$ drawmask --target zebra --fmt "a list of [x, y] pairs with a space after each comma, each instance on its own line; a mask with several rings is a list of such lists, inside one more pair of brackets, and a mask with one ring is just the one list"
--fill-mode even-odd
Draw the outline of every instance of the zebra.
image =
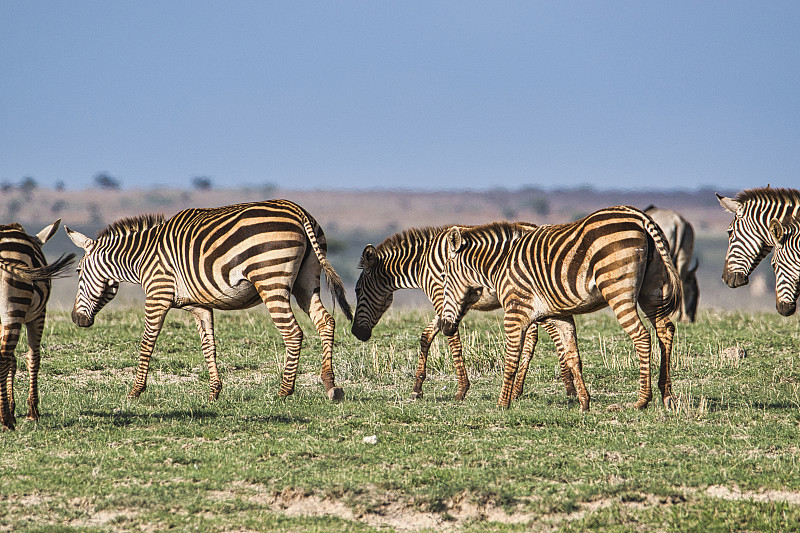
[[195, 320], [210, 378], [210, 402], [217, 399], [222, 387], [216, 363], [213, 310], [236, 310], [250, 308], [263, 301], [284, 340], [286, 358], [279, 395], [285, 397], [293, 394], [303, 334], [291, 309], [290, 295], [294, 295], [299, 307], [310, 316], [322, 340], [323, 354], [321, 377], [330, 400], [343, 399], [343, 390], [335, 385], [332, 361], [335, 321], [323, 306], [320, 296], [320, 273], [324, 273], [335, 302], [339, 303], [348, 320], [352, 319], [351, 309], [346, 299], [342, 281], [326, 257], [327, 243], [322, 229], [305, 209], [288, 200], [272, 200], [211, 208], [186, 209], [165, 220], [163, 215], [144, 215], [120, 220], [100, 231], [94, 240], [66, 227], [67, 236], [86, 253], [79, 263], [79, 281], [71, 320], [80, 327], [91, 327], [98, 312], [116, 295], [120, 282], [139, 283], [145, 291], [145, 326], [139, 350], [139, 365], [128, 398], [137, 398], [145, 389], [151, 354], [169, 308], [180, 308], [192, 314]]
[[744, 190], [738, 193], [735, 199], [716, 194], [721, 206], [735, 216], [727, 230], [729, 243], [725, 257], [722, 278], [729, 287], [734, 288], [746, 285], [749, 281], [750, 274], [773, 247], [773, 241], [769, 231], [769, 226], [773, 218], [786, 223], [790, 218], [800, 216], [800, 190], [785, 188], [757, 188]]
[[63, 255], [49, 266], [41, 248], [56, 232], [60, 223], [59, 219], [32, 236], [27, 234], [22, 226], [16, 223], [0, 226], [0, 323], [2, 327], [2, 345], [0, 349], [0, 418], [3, 429], [14, 429], [16, 423], [13, 384], [17, 368], [15, 351], [20, 335], [22, 323], [26, 325], [28, 346], [27, 357], [27, 366], [29, 377], [28, 405], [27, 420], [38, 420], [40, 416], [39, 408], [38, 381], [40, 362], [40, 350], [46, 314], [46, 306], [50, 295], [51, 279], [63, 275], [71, 265], [75, 254]]
[[[437, 313], [421, 334], [419, 357], [411, 399], [423, 398], [422, 386], [426, 378], [427, 359], [429, 348], [442, 326], [439, 317], [442, 307], [442, 279], [447, 250], [443, 232], [447, 227], [411, 228], [388, 237], [376, 247], [369, 243], [363, 250], [359, 264], [361, 272], [355, 286], [357, 302], [351, 331], [360, 341], [368, 341], [376, 324], [391, 305], [395, 291], [401, 289], [423, 289]], [[543, 325], [558, 349], [562, 376], [568, 396], [577, 396], [570, 369], [565, 366], [566, 354], [577, 354], [575, 326], [572, 317], [547, 319]], [[451, 351], [458, 382], [455, 400], [462, 400], [468, 391], [470, 384], [463, 360], [463, 348], [457, 328], [447, 339]], [[494, 291], [486, 291], [472, 309], [483, 311], [498, 309], [500, 304]], [[522, 392], [527, 365], [530, 359], [525, 358], [513, 396], [518, 397]], [[517, 226], [520, 232], [532, 229], [534, 225], [519, 222]], [[535, 338], [529, 334], [531, 341], [535, 343]]]
[[[593, 312], [609, 305], [631, 340], [639, 357], [639, 393], [635, 407], [641, 409], [648, 405], [652, 397], [650, 378], [650, 336], [637, 312], [637, 303], [655, 328], [661, 351], [661, 364], [658, 384], [665, 406], [672, 407], [672, 393], [669, 372], [669, 362], [675, 328], [668, 316], [680, 305], [681, 291], [680, 278], [672, 262], [662, 231], [644, 212], [628, 206], [618, 206], [599, 210], [575, 222], [536, 228], [514, 239], [513, 228], [501, 222], [472, 228], [452, 227], [447, 234], [450, 256], [445, 268], [443, 293], [442, 330], [447, 335], [455, 330], [464, 314], [488, 286], [495, 290], [504, 310], [504, 330], [506, 337], [506, 352], [503, 385], [498, 405], [504, 408], [509, 407], [520, 358], [520, 348], [531, 325], [549, 317], [562, 317]], [[566, 361], [574, 376], [581, 409], [588, 410], [590, 398], [583, 381], [579, 358]]]
[[779, 313], [784, 316], [789, 316], [795, 313], [797, 300], [800, 295], [800, 217], [795, 217], [785, 223], [776, 218], [770, 222], [769, 229], [774, 248], [771, 262], [775, 272], [776, 294], [776, 307]]
[[695, 235], [693, 227], [689, 221], [679, 213], [673, 210], [660, 208], [651, 205], [643, 209], [663, 231], [670, 249], [671, 256], [681, 278], [683, 298], [679, 309], [676, 314], [678, 320], [682, 322], [695, 322], [699, 298], [699, 289], [696, 273], [699, 266], [698, 257], [693, 258], [695, 239]]

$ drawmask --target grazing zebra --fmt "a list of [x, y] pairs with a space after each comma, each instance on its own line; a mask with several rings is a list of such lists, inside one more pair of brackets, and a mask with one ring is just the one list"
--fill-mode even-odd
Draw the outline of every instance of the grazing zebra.
[[46, 305], [50, 295], [51, 279], [64, 273], [70, 266], [74, 258], [74, 254], [63, 256], [53, 263], [48, 265], [40, 247], [57, 231], [60, 219], [33, 236], [28, 235], [20, 224], [0, 225], [0, 323], [2, 327], [2, 345], [0, 349], [0, 418], [4, 429], [14, 429], [16, 423], [13, 384], [17, 368], [15, 350], [19, 339], [22, 323], [26, 326], [28, 342], [27, 365], [29, 377], [28, 412], [26, 416], [30, 420], [37, 420], [39, 416], [38, 377], [40, 362], [40, 348], [46, 314]]
[[695, 235], [692, 224], [676, 211], [656, 207], [651, 205], [644, 210], [662, 230], [669, 246], [671, 256], [681, 278], [683, 298], [680, 306], [676, 314], [678, 321], [694, 323], [699, 299], [699, 291], [696, 273], [700, 263], [695, 255], [693, 259]]
[[722, 207], [735, 215], [728, 229], [729, 243], [725, 258], [722, 279], [729, 287], [734, 288], [745, 285], [749, 282], [749, 275], [767, 254], [771, 251], [773, 244], [769, 231], [769, 225], [774, 218], [784, 223], [793, 217], [800, 216], [800, 191], [794, 189], [774, 188], [767, 187], [744, 190], [738, 193], [735, 199], [716, 195]]
[[[549, 317], [562, 317], [593, 312], [608, 305], [632, 340], [639, 357], [639, 393], [636, 408], [645, 408], [652, 397], [650, 378], [650, 336], [637, 312], [637, 302], [655, 328], [661, 351], [659, 386], [665, 406], [672, 406], [672, 396], [668, 365], [675, 328], [668, 316], [680, 305], [681, 285], [662, 232], [648, 216], [635, 208], [620, 206], [601, 210], [575, 222], [536, 228], [513, 240], [513, 230], [508, 224], [498, 223], [472, 228], [453, 227], [447, 234], [451, 256], [445, 268], [442, 330], [446, 335], [454, 331], [466, 311], [481, 295], [485, 287], [494, 288], [503, 307], [506, 350], [503, 387], [498, 403], [502, 407], [509, 407], [520, 358], [520, 349], [531, 325]], [[589, 396], [583, 381], [579, 360], [566, 361], [573, 373], [582, 410], [589, 409]]]
[[335, 386], [332, 359], [335, 320], [324, 308], [320, 298], [320, 273], [324, 273], [333, 294], [348, 318], [352, 317], [341, 280], [326, 258], [326, 241], [322, 229], [306, 210], [285, 199], [207, 209], [187, 209], [166, 220], [161, 215], [150, 215], [116, 221], [92, 239], [67, 228], [68, 235], [86, 254], [80, 261], [78, 287], [72, 318], [79, 327], [91, 326], [97, 313], [115, 296], [120, 282], [140, 283], [145, 292], [145, 328], [140, 346], [138, 371], [129, 398], [136, 398], [145, 390], [150, 358], [168, 310], [174, 307], [186, 310], [194, 316], [210, 378], [210, 401], [218, 398], [222, 385], [217, 368], [212, 309], [229, 310], [247, 309], [263, 301], [284, 340], [286, 359], [279, 395], [284, 397], [293, 394], [303, 334], [292, 311], [289, 296], [294, 295], [300, 308], [311, 317], [323, 343], [322, 381], [330, 399], [342, 399], [342, 389]]
[[775, 272], [776, 284], [776, 307], [779, 313], [784, 316], [789, 316], [795, 313], [797, 300], [800, 295], [800, 218], [794, 218], [784, 223], [777, 219], [770, 221], [769, 230], [773, 242], [774, 250], [771, 262]]
[[[420, 351], [412, 398], [417, 399], [423, 397], [422, 385], [426, 378], [427, 357], [429, 348], [440, 329], [439, 315], [442, 308], [442, 278], [447, 251], [447, 245], [444, 236], [444, 227], [412, 228], [390, 236], [377, 246], [367, 245], [363, 251], [359, 265], [362, 271], [356, 283], [355, 289], [357, 300], [351, 332], [361, 341], [369, 341], [374, 327], [392, 303], [394, 291], [401, 289], [422, 289], [436, 310], [436, 315], [423, 331], [420, 340]], [[561, 373], [568, 395], [576, 395], [571, 372], [565, 365], [563, 354], [577, 352], [574, 323], [571, 317], [564, 319], [545, 320], [544, 326], [553, 340], [560, 355]], [[463, 348], [457, 328], [447, 339], [451, 351], [458, 382], [455, 400], [462, 400], [468, 391], [470, 384], [463, 360]], [[483, 311], [498, 309], [500, 305], [495, 293], [487, 290], [480, 300], [473, 305], [472, 309]], [[522, 393], [527, 365], [525, 363], [519, 381], [515, 388], [515, 397]], [[528, 224], [518, 224], [521, 232], [536, 227]], [[529, 337], [535, 343], [534, 336]]]

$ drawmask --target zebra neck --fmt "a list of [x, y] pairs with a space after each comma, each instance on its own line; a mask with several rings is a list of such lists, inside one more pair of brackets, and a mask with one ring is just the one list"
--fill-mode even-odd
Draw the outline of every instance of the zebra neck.
[[424, 249], [416, 247], [404, 248], [393, 249], [382, 261], [387, 267], [385, 273], [391, 284], [396, 289], [417, 289], [422, 288], [421, 274], [425, 258]]
[[116, 281], [140, 284], [142, 278], [141, 274], [147, 252], [145, 244], [146, 240], [142, 239], [140, 235], [125, 235], [124, 238], [114, 240], [106, 249], [105, 258], [110, 277]]
[[511, 243], [507, 240], [489, 245], [485, 245], [479, 249], [475, 250], [475, 253], [465, 254], [464, 259], [465, 265], [473, 278], [471, 281], [479, 284], [485, 287], [498, 287], [501, 278], [505, 270], [504, 267]]

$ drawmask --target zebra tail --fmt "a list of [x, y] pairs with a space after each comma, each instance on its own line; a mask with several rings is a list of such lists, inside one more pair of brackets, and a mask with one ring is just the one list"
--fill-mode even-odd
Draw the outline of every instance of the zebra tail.
[[313, 225], [306, 214], [302, 212], [303, 225], [314, 252], [322, 268], [333, 299], [340, 305], [347, 319], [353, 321], [352, 309], [346, 298], [346, 294], [343, 281], [328, 260], [325, 253], [321, 248], [316, 237]]
[[30, 282], [37, 281], [43, 281], [65, 276], [66, 271], [72, 264], [75, 257], [74, 253], [62, 256], [54, 262], [45, 266], [36, 268], [0, 261], [0, 269], [12, 275]]
[[659, 311], [668, 316], [680, 308], [683, 296], [681, 279], [671, 255], [670, 250], [662, 230], [649, 216], [645, 214], [645, 227], [653, 240], [657, 250], [661, 257], [667, 272], [670, 291], [669, 296]]

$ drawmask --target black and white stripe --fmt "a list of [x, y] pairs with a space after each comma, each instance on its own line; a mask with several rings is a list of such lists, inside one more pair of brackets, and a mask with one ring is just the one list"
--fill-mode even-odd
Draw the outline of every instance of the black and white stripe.
[[[362, 271], [355, 286], [357, 301], [352, 330], [353, 334], [362, 341], [369, 341], [374, 327], [392, 303], [394, 292], [400, 289], [422, 289], [434, 307], [436, 315], [423, 331], [420, 338], [420, 350], [412, 398], [423, 398], [422, 386], [426, 378], [427, 358], [430, 346], [441, 327], [439, 318], [443, 303], [443, 275], [448, 253], [444, 227], [412, 228], [390, 236], [377, 246], [367, 245], [362, 254], [359, 265]], [[574, 321], [569, 317], [565, 319], [545, 320], [544, 326], [556, 345], [561, 363], [561, 373], [568, 395], [576, 395], [571, 371], [564, 365], [563, 355], [576, 346]], [[457, 328], [447, 338], [459, 384], [454, 399], [463, 399], [470, 386], [463, 357], [463, 348]], [[485, 291], [481, 298], [472, 305], [472, 309], [483, 311], [498, 309], [500, 304], [494, 291]], [[521, 394], [530, 351], [526, 351], [526, 358], [514, 393], [515, 397]], [[535, 227], [528, 224], [514, 224], [518, 235]], [[531, 334], [530, 339], [534, 345], [536, 341]]]
[[771, 262], [775, 272], [776, 294], [776, 307], [780, 314], [784, 316], [792, 315], [796, 310], [796, 303], [800, 294], [800, 218], [793, 218], [783, 223], [777, 218], [772, 220], [769, 226], [769, 230], [774, 246], [773, 256]]
[[312, 318], [323, 344], [322, 380], [330, 399], [342, 398], [342, 390], [335, 386], [332, 359], [334, 320], [320, 300], [320, 276], [323, 272], [335, 297], [349, 320], [351, 315], [341, 280], [326, 258], [326, 241], [323, 231], [310, 214], [298, 205], [284, 199], [206, 209], [190, 209], [179, 212], [168, 220], [152, 215], [118, 221], [101, 231], [95, 240], [67, 228], [67, 233], [76, 245], [86, 251], [80, 263], [78, 287], [72, 320], [81, 327], [91, 326], [98, 311], [115, 296], [120, 282], [140, 283], [145, 292], [145, 329], [140, 347], [138, 371], [129, 396], [135, 399], [145, 390], [150, 358], [167, 312], [175, 306], [194, 315], [210, 377], [210, 399], [217, 399], [222, 386], [216, 364], [213, 318], [213, 309], [230, 310], [245, 309], [263, 302], [283, 337], [286, 349], [286, 360], [279, 394], [284, 397], [293, 393], [303, 335], [292, 311], [290, 297], [294, 295], [300, 308]]
[[[668, 368], [674, 328], [668, 316], [680, 305], [681, 291], [680, 279], [673, 264], [661, 230], [645, 213], [633, 208], [621, 206], [601, 210], [572, 223], [536, 228], [520, 236], [508, 224], [498, 223], [470, 228], [453, 227], [447, 235], [451, 256], [445, 268], [443, 313], [443, 332], [448, 333], [456, 328], [464, 314], [487, 288], [495, 290], [504, 310], [504, 329], [506, 337], [506, 354], [503, 387], [498, 404], [506, 408], [512, 399], [515, 381], [518, 377], [521, 348], [527, 341], [530, 326], [548, 318], [565, 318], [610, 306], [623, 328], [632, 339], [639, 358], [639, 395], [636, 407], [645, 408], [652, 397], [650, 381], [650, 336], [637, 312], [637, 303], [655, 327], [661, 350], [659, 386], [665, 404], [671, 404], [672, 394]], [[589, 396], [584, 385], [577, 351], [568, 355], [566, 363], [572, 371], [582, 409], [589, 409]]]
[[730, 287], [735, 288], [747, 284], [751, 273], [766, 255], [772, 250], [773, 242], [768, 229], [773, 218], [786, 223], [792, 218], [800, 215], [800, 191], [794, 189], [774, 188], [767, 187], [744, 190], [738, 193], [735, 199], [716, 195], [723, 208], [735, 215], [728, 229], [729, 243], [725, 258], [722, 279]]
[[41, 247], [57, 230], [60, 219], [33, 236], [28, 235], [20, 224], [0, 225], [0, 322], [2, 326], [2, 345], [0, 349], [0, 420], [4, 429], [13, 429], [15, 425], [15, 403], [13, 384], [17, 367], [15, 353], [23, 323], [26, 327], [29, 350], [26, 355], [29, 378], [28, 408], [27, 419], [34, 420], [39, 418], [38, 376], [40, 364], [40, 348], [46, 314], [46, 305], [50, 296], [51, 278], [61, 275], [71, 266], [75, 254], [67, 255], [48, 265]]

